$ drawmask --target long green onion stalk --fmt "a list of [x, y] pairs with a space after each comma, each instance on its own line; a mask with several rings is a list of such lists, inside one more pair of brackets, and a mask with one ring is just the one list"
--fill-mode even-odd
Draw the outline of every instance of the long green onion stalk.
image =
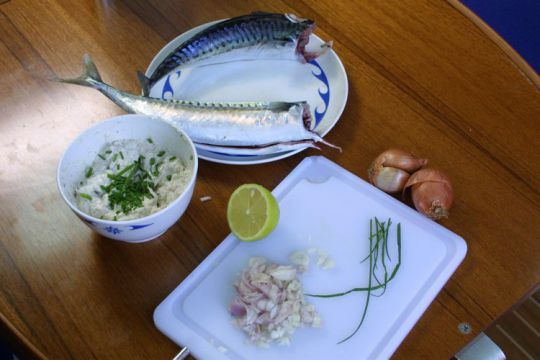
[[[348, 340], [355, 335], [362, 325], [366, 317], [371, 296], [381, 297], [386, 290], [387, 285], [394, 279], [401, 265], [401, 224], [397, 223], [397, 245], [398, 259], [390, 275], [387, 266], [386, 259], [391, 260], [388, 250], [388, 234], [392, 223], [390, 218], [385, 222], [381, 222], [376, 218], [370, 220], [369, 253], [362, 261], [363, 262], [369, 259], [369, 268], [368, 283], [367, 287], [357, 287], [344, 292], [329, 294], [306, 294], [306, 296], [324, 298], [330, 298], [342, 296], [355, 292], [367, 292], [367, 295], [360, 321], [353, 333], [337, 343], [340, 344]], [[383, 279], [379, 279], [377, 272], [377, 265], [382, 266]], [[382, 289], [381, 294], [374, 294], [373, 291]]]

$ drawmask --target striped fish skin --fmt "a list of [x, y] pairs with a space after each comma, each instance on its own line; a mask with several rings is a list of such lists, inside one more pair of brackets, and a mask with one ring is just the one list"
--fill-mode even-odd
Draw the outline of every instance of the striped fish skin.
[[206, 149], [246, 155], [265, 154], [309, 147], [316, 147], [315, 142], [321, 142], [331, 146], [312, 130], [311, 114], [307, 102], [247, 102], [217, 103], [175, 100], [166, 100], [135, 95], [124, 92], [104, 83], [90, 57], [86, 54], [84, 58], [85, 72], [80, 77], [73, 79], [56, 79], [61, 82], [91, 87], [98, 90], [127, 112], [145, 115], [162, 120], [184, 130], [197, 145]]
[[282, 59], [306, 62], [322, 54], [331, 46], [331, 42], [322, 46], [321, 52], [309, 52], [305, 49], [315, 25], [312, 20], [303, 19], [291, 14], [255, 13], [222, 21], [203, 30], [184, 42], [179, 46], [161, 62], [149, 77], [140, 76], [145, 94], [159, 80], [174, 70], [189, 66], [200, 66], [209, 64], [239, 60], [270, 59]]

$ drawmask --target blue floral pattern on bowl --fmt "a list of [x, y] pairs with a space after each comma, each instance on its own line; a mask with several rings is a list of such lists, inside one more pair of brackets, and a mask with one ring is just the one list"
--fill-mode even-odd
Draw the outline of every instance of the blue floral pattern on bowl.
[[[150, 224], [134, 225], [119, 225], [115, 226], [109, 225], [102, 227], [101, 227], [102, 230], [113, 235], [116, 235], [121, 233], [125, 231], [132, 231], [141, 229], [153, 225], [153, 223], [148, 223]], [[83, 220], [90, 225], [97, 228], [100, 228], [100, 227], [98, 223], [90, 220], [82, 219]]]

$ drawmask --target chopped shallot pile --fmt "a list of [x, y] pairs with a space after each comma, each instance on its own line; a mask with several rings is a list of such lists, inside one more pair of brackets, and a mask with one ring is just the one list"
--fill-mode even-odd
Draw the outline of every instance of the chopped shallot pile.
[[290, 345], [290, 338], [299, 326], [315, 327], [321, 327], [321, 319], [313, 305], [307, 303], [304, 299], [301, 283], [297, 278], [297, 270], [295, 266], [286, 265], [268, 264], [264, 258], [256, 257], [250, 259], [248, 267], [242, 271], [234, 285], [237, 291], [237, 296], [231, 304], [230, 311], [235, 323], [247, 334], [251, 341], [260, 346], [268, 346], [273, 340], [283, 345]]

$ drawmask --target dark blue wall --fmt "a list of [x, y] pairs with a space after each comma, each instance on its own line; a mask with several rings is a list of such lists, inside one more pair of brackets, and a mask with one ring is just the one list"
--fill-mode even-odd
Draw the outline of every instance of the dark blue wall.
[[502, 37], [535, 69], [537, 73], [540, 73], [540, 0], [460, 0], [474, 12], [493, 28]]

